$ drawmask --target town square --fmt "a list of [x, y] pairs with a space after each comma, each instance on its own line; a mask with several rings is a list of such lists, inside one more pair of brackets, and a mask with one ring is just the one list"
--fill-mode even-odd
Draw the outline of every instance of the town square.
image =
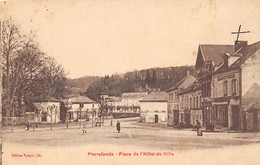
[[44, 0], [14, 1], [0, 0], [0, 98], [1, 137], [0, 142], [1, 155], [0, 164], [114, 164], [236, 164], [260, 164], [260, 18], [260, 2], [256, 0], [244, 0], [216, 1], [168, 0], [164, 1], [156, 0], [70, 0], [56, 1]]

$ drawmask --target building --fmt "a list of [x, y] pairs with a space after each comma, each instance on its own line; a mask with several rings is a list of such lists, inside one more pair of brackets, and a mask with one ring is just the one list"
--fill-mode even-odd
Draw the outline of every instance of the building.
[[260, 90], [260, 86], [256, 83], [251, 86], [251, 87], [247, 92], [242, 98], [242, 130], [247, 131], [259, 131], [260, 129], [260, 111], [259, 113], [260, 105], [260, 94], [259, 96]]
[[198, 120], [201, 124], [202, 122], [202, 117], [201, 98], [201, 84], [197, 81], [194, 82], [194, 83], [182, 91], [178, 94], [179, 96], [180, 101], [179, 112], [181, 116], [181, 118], [180, 122], [186, 125], [187, 126], [195, 126], [196, 124], [196, 120]]
[[69, 110], [67, 111], [69, 120], [74, 121], [78, 121], [79, 119], [86, 120], [87, 120], [93, 116], [91, 115], [96, 115], [97, 112], [99, 108], [98, 103], [92, 100], [85, 96], [80, 96], [76, 97], [70, 98], [68, 100], [68, 106]]
[[232, 45], [199, 45], [196, 61], [195, 67], [198, 75], [198, 80], [201, 84], [202, 88], [201, 87], [202, 97], [201, 101], [202, 105], [202, 111], [203, 117], [202, 124], [205, 128], [207, 124], [211, 122], [212, 108], [212, 97], [211, 99], [212, 91], [211, 92], [212, 84], [212, 73], [221, 66], [224, 62], [224, 57], [225, 53], [234, 53], [235, 51], [234, 46]]
[[110, 95], [108, 102], [107, 100], [107, 105], [109, 109], [110, 112], [113, 113], [121, 113], [122, 111], [121, 107], [120, 109], [121, 105], [121, 97], [111, 96]]
[[140, 121], [142, 122], [146, 122], [161, 123], [166, 124], [167, 108], [167, 92], [151, 92], [151, 93], [140, 100]]
[[[254, 105], [258, 98], [257, 94], [253, 97], [250, 91], [254, 89], [257, 91], [260, 83], [260, 73], [256, 71], [260, 70], [260, 42], [255, 43], [250, 45], [247, 44], [247, 41], [238, 41], [235, 45], [235, 53], [224, 53], [224, 61], [222, 65], [212, 73], [212, 84], [213, 92], [212, 90], [213, 107], [211, 117], [216, 123], [229, 128], [237, 130], [241, 129], [246, 130], [250, 130], [254, 128], [249, 125], [248, 129], [246, 123], [251, 122], [259, 117], [248, 118], [249, 112], [260, 111]], [[259, 128], [255, 126], [259, 124], [255, 124], [254, 129]]]
[[122, 111], [130, 113], [139, 113], [140, 108], [140, 104], [139, 100], [146, 96], [149, 93], [145, 92], [133, 92], [131, 93], [123, 93], [121, 96], [121, 107], [119, 107], [123, 110]]
[[[253, 126], [249, 128], [246, 123], [251, 123], [254, 118], [254, 123], [258, 123], [258, 114], [259, 108], [257, 109], [257, 97], [253, 98], [244, 95], [253, 87], [260, 84], [260, 75], [258, 71], [260, 68], [260, 59], [259, 55], [260, 49], [260, 42], [249, 45], [248, 46], [247, 41], [237, 41], [234, 46], [228, 45], [200, 45], [197, 57], [196, 65], [196, 69], [198, 73], [199, 80], [202, 84], [202, 103], [203, 125], [207, 127], [207, 125], [214, 121], [218, 127], [224, 127], [237, 130], [242, 129], [244, 130], [253, 129]], [[250, 119], [250, 114], [255, 116]], [[251, 124], [256, 126], [257, 124]]]
[[[60, 105], [61, 101], [51, 97], [46, 97], [38, 99], [37, 98], [33, 100], [33, 103], [35, 107], [36, 107], [38, 111], [38, 115], [35, 118], [35, 122], [38, 123], [57, 123], [61, 121], [60, 116]], [[29, 115], [31, 114], [26, 114]]]
[[187, 71], [187, 76], [182, 79], [171, 88], [167, 90], [168, 97], [167, 98], [167, 125], [172, 126], [178, 126], [181, 120], [181, 116], [179, 112], [179, 106], [180, 100], [178, 95], [180, 92], [188, 87], [196, 81], [196, 79], [194, 76], [190, 75], [190, 73], [191, 72]]

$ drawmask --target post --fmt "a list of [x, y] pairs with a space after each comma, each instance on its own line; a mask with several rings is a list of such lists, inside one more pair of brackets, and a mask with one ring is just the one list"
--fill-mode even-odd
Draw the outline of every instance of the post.
[[52, 106], [51, 109], [51, 123], [50, 128], [52, 131]]
[[93, 128], [93, 124], [94, 112], [94, 107], [92, 110], [92, 126]]
[[81, 108], [80, 106], [80, 110], [79, 121], [79, 128], [81, 128]]
[[13, 132], [14, 118], [14, 107], [12, 105], [12, 119], [11, 128], [11, 132]]
[[66, 126], [68, 130], [68, 113], [66, 113]]
[[35, 113], [34, 111], [33, 120], [33, 131], [35, 131]]

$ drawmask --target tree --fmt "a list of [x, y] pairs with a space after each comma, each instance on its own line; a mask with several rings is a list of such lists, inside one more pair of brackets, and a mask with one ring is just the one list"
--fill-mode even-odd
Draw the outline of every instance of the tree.
[[3, 78], [3, 116], [21, 116], [25, 113], [25, 109], [27, 110], [36, 112], [33, 105], [32, 106], [34, 97], [51, 96], [57, 98], [61, 98], [63, 94], [65, 83], [65, 74], [63, 69], [60, 65], [56, 64], [55, 60], [51, 58], [46, 55], [40, 50], [36, 41], [35, 40], [35, 34], [32, 33], [28, 36], [22, 35], [20, 31], [20, 27], [14, 23], [11, 19], [4, 21], [2, 31], [1, 45], [3, 45], [2, 62]]

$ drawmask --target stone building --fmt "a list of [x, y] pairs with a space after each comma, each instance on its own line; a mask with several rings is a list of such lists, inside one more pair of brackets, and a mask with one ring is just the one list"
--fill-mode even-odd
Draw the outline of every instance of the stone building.
[[79, 96], [77, 97], [69, 98], [68, 101], [68, 106], [69, 110], [67, 111], [69, 120], [74, 121], [80, 120], [78, 119], [86, 120], [92, 117], [92, 111], [98, 111], [99, 107], [98, 103], [92, 100], [87, 97], [83, 96]]
[[168, 95], [167, 102], [167, 125], [172, 126], [178, 126], [181, 120], [181, 116], [179, 112], [179, 106], [180, 100], [178, 94], [182, 91], [188, 87], [196, 81], [196, 79], [192, 74], [191, 76], [188, 70], [187, 72], [187, 76], [182, 79], [171, 88], [166, 91]]
[[140, 100], [140, 121], [142, 122], [146, 122], [161, 123], [166, 124], [167, 108], [167, 93], [165, 92], [151, 92], [151, 93]]
[[186, 125], [187, 126], [195, 126], [196, 124], [196, 120], [198, 120], [201, 124], [202, 122], [202, 118], [201, 99], [201, 84], [197, 81], [194, 82], [194, 83], [179, 93], [180, 102], [179, 111], [181, 118], [180, 122]]
[[[254, 100], [258, 98], [244, 98], [245, 94], [252, 88], [253, 84], [260, 85], [260, 73], [255, 71], [260, 70], [260, 59], [259, 55], [260, 49], [260, 42], [249, 45], [248, 46], [247, 41], [238, 41], [234, 46], [226, 45], [220, 45], [200, 46], [199, 51], [197, 56], [196, 67], [199, 76], [199, 80], [202, 84], [202, 109], [204, 125], [205, 126], [213, 121], [217, 124], [218, 127], [225, 127], [229, 129], [241, 130], [249, 130], [247, 123], [251, 120], [247, 115], [253, 113], [257, 116], [258, 109], [256, 108], [258, 104]], [[253, 123], [258, 123], [258, 117], [253, 117], [251, 118], [256, 121]]]

